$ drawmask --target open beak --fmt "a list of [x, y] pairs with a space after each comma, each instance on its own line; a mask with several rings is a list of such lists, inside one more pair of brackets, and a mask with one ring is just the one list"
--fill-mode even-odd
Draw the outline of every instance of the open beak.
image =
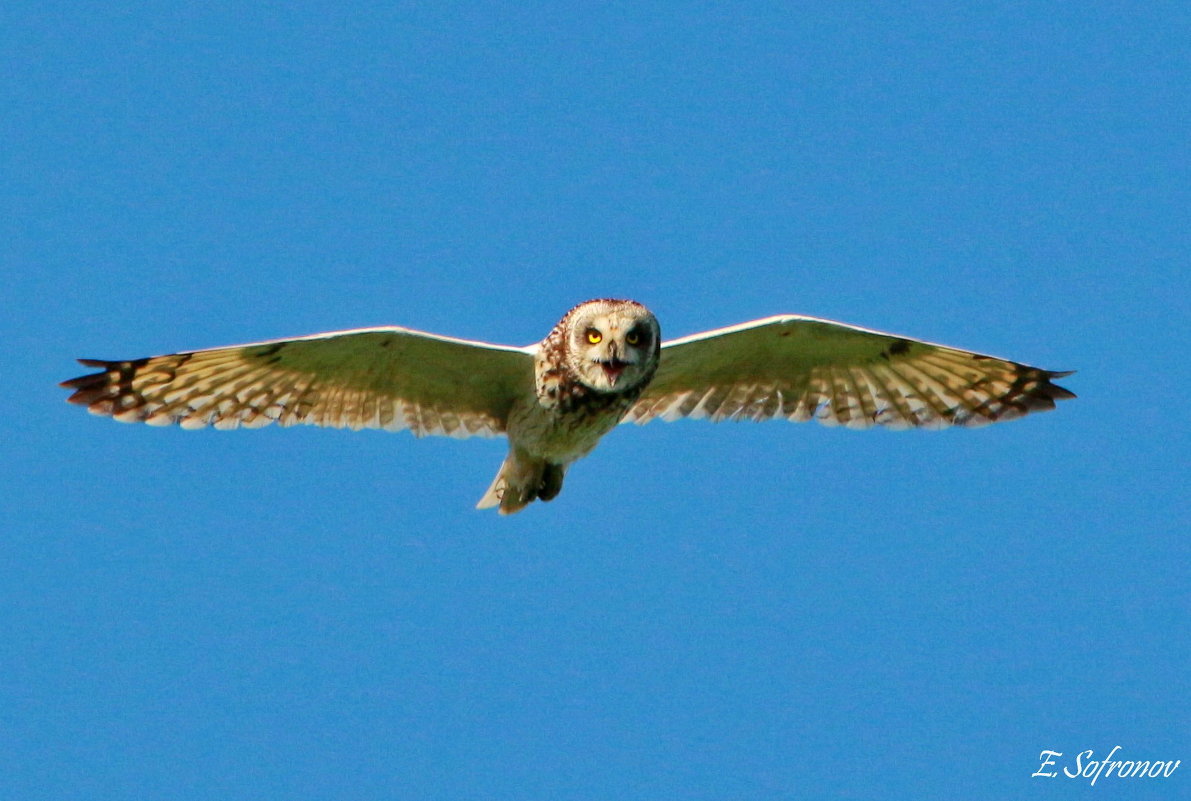
[[612, 386], [615, 386], [620, 376], [628, 365], [628, 362], [621, 361], [615, 358], [605, 361], [601, 361], [600, 365], [609, 381]]

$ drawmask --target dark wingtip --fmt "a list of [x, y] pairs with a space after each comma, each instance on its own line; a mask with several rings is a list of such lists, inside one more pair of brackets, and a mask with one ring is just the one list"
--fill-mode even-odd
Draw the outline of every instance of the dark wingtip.
[[[91, 373], [65, 380], [60, 382], [59, 386], [66, 389], [78, 389], [100, 383], [106, 383], [107, 371], [99, 373]], [[88, 365], [91, 366], [100, 366], [98, 365]]]
[[91, 373], [59, 382], [59, 387], [76, 391], [67, 398], [67, 402], [83, 405], [89, 405], [101, 390], [109, 384], [109, 371], [114, 363], [106, 360], [80, 358], [76, 360], [84, 366], [91, 367], [103, 368], [103, 372]]
[[1064, 387], [1051, 383], [1051, 379], [1062, 378], [1072, 375], [1077, 371], [1069, 370], [1067, 371], [1047, 371], [1046, 375], [1047, 379], [1047, 388], [1050, 392], [1050, 397], [1056, 400], [1075, 399], [1077, 395]]

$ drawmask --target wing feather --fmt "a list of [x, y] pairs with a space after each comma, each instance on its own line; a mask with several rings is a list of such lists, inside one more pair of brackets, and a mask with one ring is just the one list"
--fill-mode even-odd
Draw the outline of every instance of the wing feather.
[[409, 429], [417, 435], [488, 436], [503, 433], [512, 401], [533, 387], [533, 350], [444, 337], [397, 327], [353, 330], [122, 361], [82, 359], [81, 364], [101, 370], [63, 382], [62, 386], [75, 391], [67, 400], [121, 421], [197, 428], [212, 426], [218, 429], [303, 424], [351, 428]]
[[977, 426], [1054, 408], [1056, 401], [1076, 396], [1051, 380], [1070, 373], [1050, 371], [996, 357], [821, 319], [787, 315], [767, 318], [664, 342], [657, 375], [623, 420], [640, 424], [656, 418], [670, 421], [680, 417], [761, 420], [783, 417], [792, 421], [817, 420], [824, 424], [860, 429], [878, 425], [890, 428]]

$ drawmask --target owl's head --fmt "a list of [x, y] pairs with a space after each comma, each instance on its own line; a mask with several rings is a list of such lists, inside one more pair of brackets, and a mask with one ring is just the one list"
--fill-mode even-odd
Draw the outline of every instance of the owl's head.
[[568, 368], [584, 385], [602, 392], [622, 392], [642, 386], [651, 379], [658, 365], [660, 342], [660, 327], [654, 315], [642, 305], [634, 301], [601, 299], [586, 302], [572, 309], [564, 320], [563, 334], [566, 338], [565, 359]]

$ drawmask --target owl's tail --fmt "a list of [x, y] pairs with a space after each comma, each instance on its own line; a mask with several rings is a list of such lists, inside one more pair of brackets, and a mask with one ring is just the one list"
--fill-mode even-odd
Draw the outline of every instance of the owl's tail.
[[499, 514], [506, 515], [518, 512], [536, 499], [551, 501], [561, 490], [566, 467], [529, 456], [520, 450], [510, 450], [494, 480], [477, 505], [477, 510], [499, 506]]

